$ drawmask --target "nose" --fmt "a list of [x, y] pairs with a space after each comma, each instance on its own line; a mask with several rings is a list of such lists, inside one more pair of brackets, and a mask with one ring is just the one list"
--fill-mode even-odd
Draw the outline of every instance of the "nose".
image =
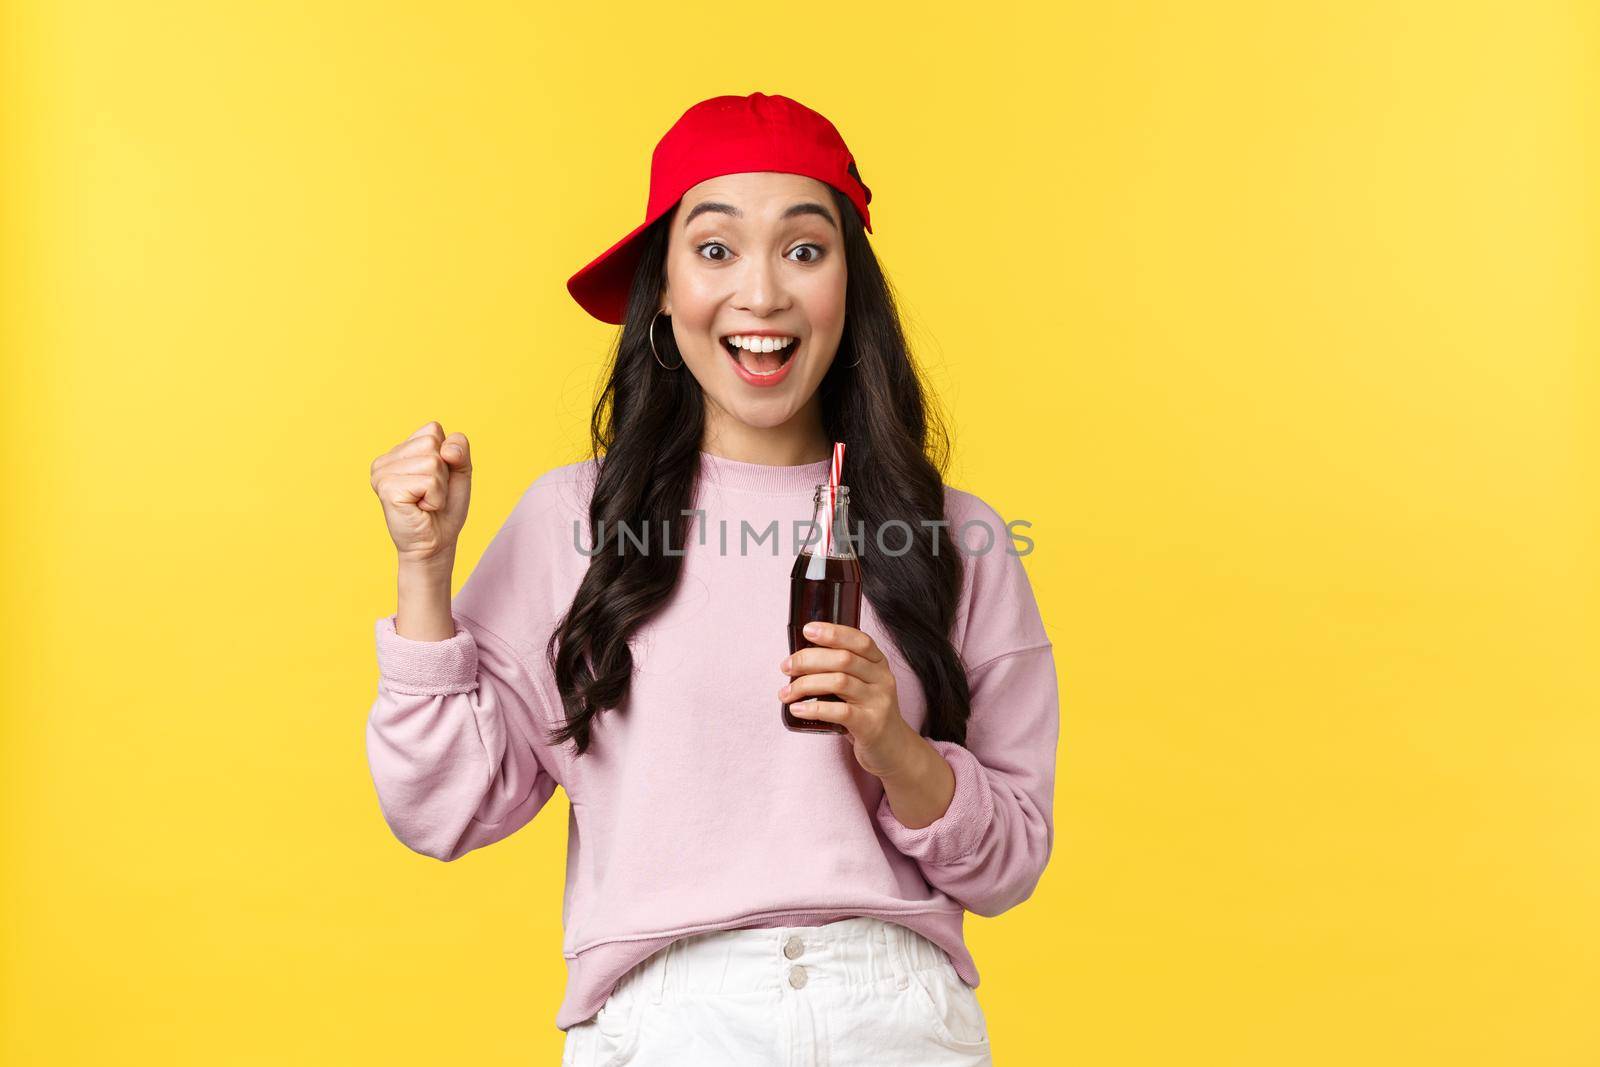
[[740, 272], [734, 298], [734, 307], [760, 317], [765, 317], [788, 306], [788, 298], [780, 268], [766, 256], [753, 256], [744, 263]]

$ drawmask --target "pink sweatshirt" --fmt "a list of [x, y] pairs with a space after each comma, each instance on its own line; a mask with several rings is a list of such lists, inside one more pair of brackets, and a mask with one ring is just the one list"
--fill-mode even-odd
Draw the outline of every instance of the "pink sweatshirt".
[[[945, 487], [946, 517], [964, 549], [966, 576], [953, 638], [968, 673], [972, 708], [965, 745], [932, 742], [955, 771], [955, 795], [945, 815], [926, 827], [908, 829], [895, 818], [879, 780], [858, 767], [847, 736], [791, 733], [780, 722], [781, 661], [787, 653], [788, 578], [796, 546], [812, 516], [812, 489], [826, 478], [828, 462], [781, 468], [734, 461], [701, 452], [695, 523], [678, 585], [666, 605], [631, 638], [636, 675], [624, 706], [599, 713], [586, 756], [544, 740], [563, 708], [543, 648], [588, 567], [587, 502], [595, 470], [592, 460], [553, 469], [530, 484], [452, 603], [456, 636], [431, 643], [400, 637], [391, 614], [376, 622], [377, 694], [366, 724], [367, 755], [381, 810], [396, 837], [421, 854], [448, 861], [506, 837], [536, 817], [559, 784], [571, 801], [563, 920], [568, 982], [555, 1024], [563, 1030], [592, 1016], [631, 967], [683, 935], [727, 928], [819, 924], [855, 915], [876, 916], [916, 930], [944, 948], [963, 980], [976, 987], [979, 974], [963, 939], [964, 912], [992, 917], [1029, 898], [1051, 855], [1058, 696], [1052, 649], [1012, 536], [997, 513], [973, 494]], [[891, 660], [903, 717], [920, 732], [927, 716], [922, 686], [863, 597], [861, 625]], [[891, 525], [881, 542], [895, 552], [906, 535]]]

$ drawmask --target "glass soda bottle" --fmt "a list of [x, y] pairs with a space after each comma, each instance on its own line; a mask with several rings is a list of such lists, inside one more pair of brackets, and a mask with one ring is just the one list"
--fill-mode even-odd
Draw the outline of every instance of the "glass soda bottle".
[[[791, 572], [788, 634], [790, 654], [815, 645], [804, 636], [803, 626], [810, 621], [823, 621], [859, 627], [861, 596], [861, 567], [848, 537], [849, 489], [844, 485], [836, 486], [831, 527], [828, 514], [827, 484], [820, 484], [814, 491], [813, 539], [800, 549]], [[840, 723], [796, 717], [785, 703], [780, 707], [783, 724], [790, 730], [807, 733], [842, 734], [848, 732]], [[814, 700], [841, 701], [841, 696], [820, 693]], [[824, 530], [832, 530], [825, 538]]]

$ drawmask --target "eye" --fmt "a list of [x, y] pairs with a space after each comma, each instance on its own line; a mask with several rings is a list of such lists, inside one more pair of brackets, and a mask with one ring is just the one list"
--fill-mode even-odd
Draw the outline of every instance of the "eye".
[[713, 257], [704, 255], [706, 249], [715, 247], [722, 249], [723, 252], [729, 253], [728, 249], [718, 241], [706, 241], [697, 246], [695, 250], [697, 254], [714, 262], [723, 262], [728, 258], [726, 255]]
[[797, 246], [791, 251], [791, 255], [803, 249], [811, 249], [815, 252], [808, 258], [800, 260], [798, 262], [813, 263], [819, 260], [825, 252], [822, 247], [813, 243], [808, 243]]

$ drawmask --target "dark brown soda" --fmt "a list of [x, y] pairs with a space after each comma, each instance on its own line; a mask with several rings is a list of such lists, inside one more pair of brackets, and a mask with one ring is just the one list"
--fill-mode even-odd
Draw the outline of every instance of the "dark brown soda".
[[[788, 631], [790, 653], [817, 646], [803, 635], [803, 626], [810, 621], [830, 622], [858, 628], [860, 623], [861, 571], [858, 559], [851, 557], [815, 556], [803, 552], [797, 556], [791, 573], [790, 612]], [[789, 729], [800, 732], [842, 734], [847, 732], [843, 725], [823, 720], [800, 718], [791, 713], [785, 703], [781, 708], [783, 724]], [[831, 694], [818, 694], [814, 699], [841, 702], [841, 697]]]

